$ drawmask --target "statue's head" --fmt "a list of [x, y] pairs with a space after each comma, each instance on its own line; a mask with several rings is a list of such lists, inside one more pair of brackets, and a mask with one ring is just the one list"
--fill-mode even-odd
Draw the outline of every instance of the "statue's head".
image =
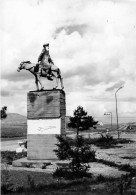
[[43, 46], [44, 48], [50, 45], [48, 44], [50, 43], [45, 43]]
[[45, 50], [49, 51], [49, 43], [47, 43], [43, 45], [44, 49], [47, 49]]

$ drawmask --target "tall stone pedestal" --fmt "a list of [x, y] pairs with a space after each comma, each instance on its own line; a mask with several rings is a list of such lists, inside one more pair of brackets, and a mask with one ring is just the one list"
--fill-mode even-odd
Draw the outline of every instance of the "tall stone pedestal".
[[27, 159], [30, 160], [43, 160], [58, 159], [53, 151], [56, 147], [55, 145], [57, 142], [56, 135], [65, 135], [65, 121], [66, 109], [65, 96], [65, 92], [61, 90], [46, 90], [44, 91], [38, 92], [34, 91], [27, 94], [27, 141], [28, 139], [27, 148]]

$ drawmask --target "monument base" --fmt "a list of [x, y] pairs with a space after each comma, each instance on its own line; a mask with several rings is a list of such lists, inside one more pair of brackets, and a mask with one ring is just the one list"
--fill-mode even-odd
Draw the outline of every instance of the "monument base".
[[23, 158], [13, 161], [12, 166], [15, 167], [33, 168], [39, 168], [48, 170], [51, 169], [54, 171], [54, 168], [55, 170], [57, 166], [58, 167], [63, 168], [68, 167], [70, 162], [66, 160], [61, 161], [59, 160], [53, 159], [55, 160], [51, 159], [53, 160], [29, 160], [26, 158]]
[[29, 150], [27, 152], [27, 159], [30, 160], [51, 160], [58, 159], [53, 150], [57, 148], [58, 147], [54, 144], [58, 144], [57, 143], [56, 135], [50, 135], [38, 134], [40, 135], [29, 134], [28, 136], [27, 134], [28, 146]]
[[46, 168], [46, 166], [51, 165], [51, 160], [29, 160], [26, 158], [23, 158], [13, 161], [12, 165], [14, 166], [12, 167], [20, 167], [35, 168]]
[[29, 92], [27, 95], [27, 159], [30, 160], [46, 160], [57, 159], [57, 156], [56, 156], [54, 151], [52, 151], [58, 147], [54, 144], [57, 144], [58, 140], [56, 139], [56, 135], [61, 135], [65, 136], [65, 121], [66, 109], [65, 96], [65, 92], [61, 90], [43, 90], [45, 91], [35, 92]]

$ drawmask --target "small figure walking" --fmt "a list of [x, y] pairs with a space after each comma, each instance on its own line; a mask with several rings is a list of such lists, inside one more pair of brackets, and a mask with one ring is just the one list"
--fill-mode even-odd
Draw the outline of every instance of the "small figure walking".
[[106, 136], [107, 138], [110, 137], [110, 133], [108, 128], [106, 128]]

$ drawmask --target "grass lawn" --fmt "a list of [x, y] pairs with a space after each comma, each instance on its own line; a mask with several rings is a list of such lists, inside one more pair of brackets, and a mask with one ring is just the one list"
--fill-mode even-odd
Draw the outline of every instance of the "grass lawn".
[[2, 122], [1, 127], [1, 138], [9, 138], [22, 137], [26, 137], [27, 133], [27, 125], [26, 123], [22, 124], [21, 123], [17, 124], [11, 124], [13, 125], [9, 124], [3, 124]]
[[[91, 176], [93, 177], [85, 177], [77, 179], [76, 178], [69, 180], [70, 179], [65, 179], [62, 177], [53, 177], [53, 174], [48, 172], [41, 172], [22, 170], [18, 170], [20, 169], [13, 170], [8, 168], [8, 165], [5, 165], [3, 169], [1, 171], [1, 178], [2, 194], [6, 194], [23, 195], [29, 194], [30, 195], [35, 195], [40, 194], [38, 195], [49, 194], [76, 194], [95, 195], [132, 195], [136, 194], [136, 179], [132, 180], [136, 177], [136, 175], [133, 170], [133, 175], [125, 176], [121, 178], [108, 178], [101, 175], [97, 177]], [[20, 154], [15, 154], [15, 152], [11, 152], [7, 151], [6, 152], [2, 152], [2, 163], [6, 163], [9, 161], [11, 165], [11, 161], [17, 159], [21, 158], [23, 156]], [[111, 166], [115, 166], [114, 164], [110, 164]], [[26, 156], [26, 153], [24, 153], [24, 156]], [[122, 193], [123, 190], [126, 193]], [[109, 162], [105, 162], [103, 163], [107, 163]]]
[[125, 178], [120, 179], [106, 178], [106, 179], [101, 176], [100, 176], [96, 178], [86, 178], [71, 180], [66, 180], [63, 178], [59, 179], [53, 177], [51, 173], [41, 173], [37, 172], [21, 171], [14, 171], [12, 170], [8, 171], [8, 169], [6, 170], [2, 170], [2, 179], [1, 177], [2, 185], [2, 194], [6, 193], [6, 191], [3, 185], [5, 182], [10, 193], [20, 194], [24, 195], [21, 193], [24, 192], [24, 194], [29, 194], [33, 195], [40, 194], [40, 195], [45, 194], [77, 194], [98, 195], [121, 195], [121, 188], [122, 184], [124, 185], [123, 189], [127, 192], [123, 195], [134, 195], [136, 191], [136, 187], [133, 186], [136, 184], [131, 182], [131, 186], [129, 186], [129, 182], [130, 178], [125, 179]]
[[5, 163], [11, 165], [13, 161], [18, 159], [23, 158], [27, 156], [27, 152], [19, 153], [18, 154], [14, 151], [1, 151], [1, 163]]
[[[21, 170], [12, 170], [8, 168], [7, 164], [3, 170], [2, 168], [1, 174], [1, 178], [2, 194], [26, 195], [28, 194], [32, 195], [55, 194], [67, 194], [74, 195], [78, 194], [78, 195], [82, 194], [87, 195], [136, 195], [136, 174], [131, 175], [117, 179], [113, 178], [105, 178], [100, 175], [96, 179], [96, 177], [77, 179], [70, 180], [62, 178], [53, 177], [53, 174], [46, 172], [41, 172]], [[2, 137], [9, 138], [26, 136], [26, 124], [11, 125], [11, 127], [3, 126], [2, 129]], [[119, 143], [123, 144], [124, 143], [129, 143], [131, 140], [123, 139], [118, 140], [116, 139], [110, 139], [108, 144], [108, 140], [103, 137], [101, 138], [86, 138], [86, 142], [90, 144], [94, 144], [100, 147], [105, 148], [114, 147]], [[11, 164], [13, 160], [23, 157], [20, 155], [16, 155], [15, 152], [2, 152], [2, 163], [7, 163]], [[117, 166], [113, 163], [102, 160], [98, 160], [102, 163], [111, 166]], [[128, 166], [127, 167], [123, 167], [129, 171], [134, 173], [134, 170], [130, 169], [132, 168]], [[68, 140], [73, 144], [73, 138]], [[122, 167], [117, 167], [121, 169]]]

